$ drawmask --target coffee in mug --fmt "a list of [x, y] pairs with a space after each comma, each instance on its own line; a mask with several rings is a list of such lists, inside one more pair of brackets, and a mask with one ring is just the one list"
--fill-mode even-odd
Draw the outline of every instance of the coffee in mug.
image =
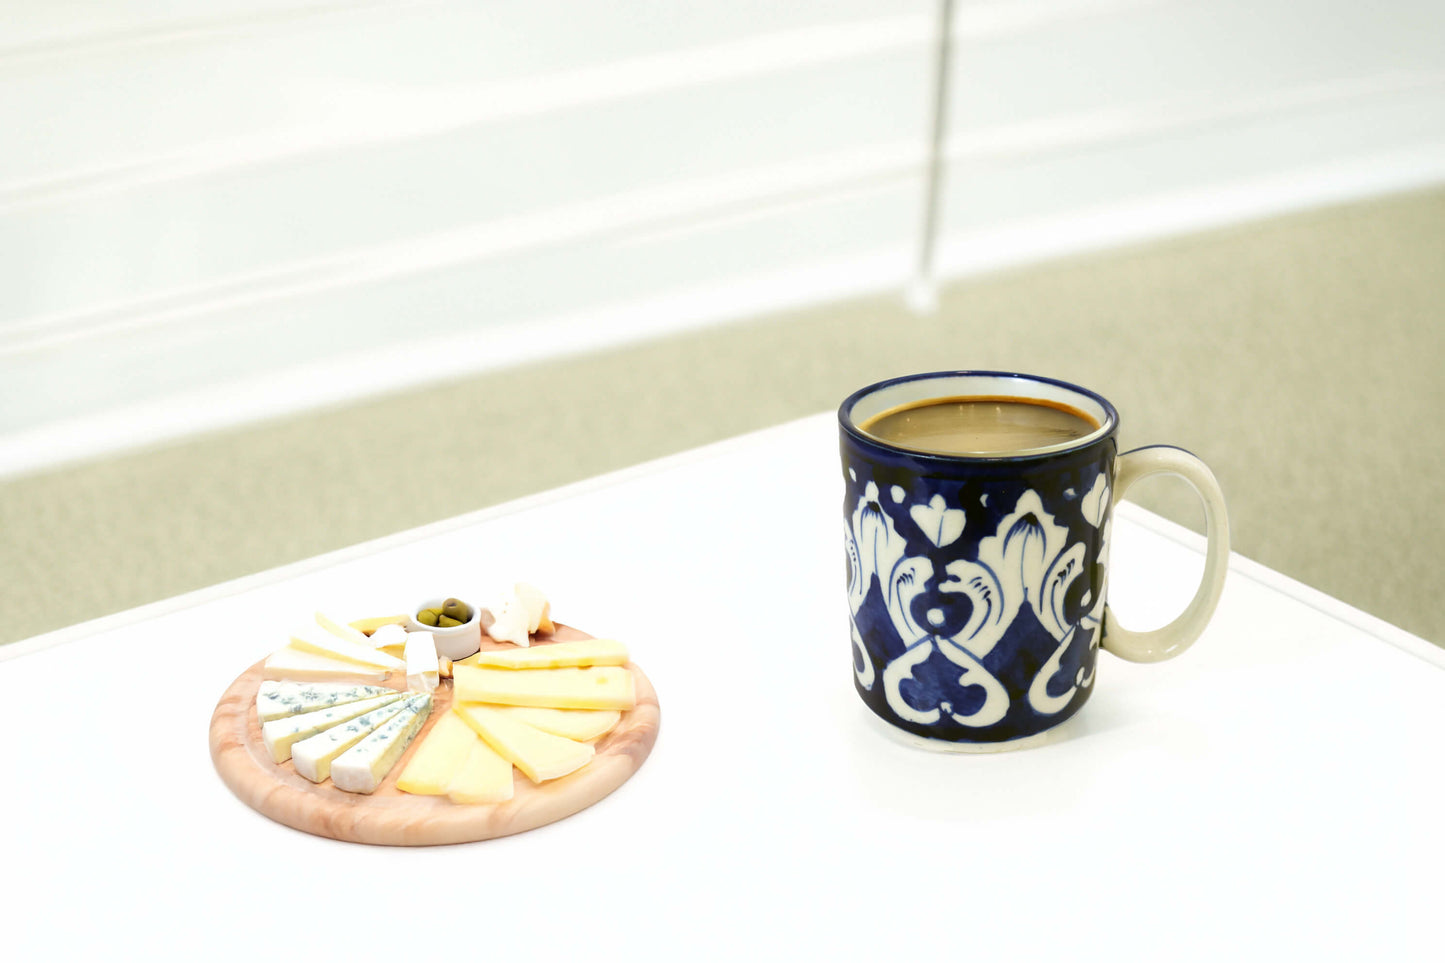
[[859, 426], [866, 434], [900, 447], [942, 454], [977, 454], [1030, 451], [1079, 440], [1100, 429], [1099, 423], [1087, 414], [1064, 403], [993, 396], [929, 399], [900, 406], [870, 418]]

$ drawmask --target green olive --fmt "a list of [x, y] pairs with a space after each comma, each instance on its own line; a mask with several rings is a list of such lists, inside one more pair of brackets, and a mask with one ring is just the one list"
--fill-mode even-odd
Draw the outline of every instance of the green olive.
[[441, 609], [441, 614], [449, 618], [456, 620], [456, 624], [463, 624], [471, 618], [471, 609], [465, 602], [455, 598], [447, 598]]
[[424, 609], [417, 614], [417, 621], [425, 625], [434, 627], [438, 625], [439, 611], [436, 609]]
[[438, 627], [453, 627], [462, 625], [464, 623], [454, 618], [444, 615], [443, 615], [438, 618]]

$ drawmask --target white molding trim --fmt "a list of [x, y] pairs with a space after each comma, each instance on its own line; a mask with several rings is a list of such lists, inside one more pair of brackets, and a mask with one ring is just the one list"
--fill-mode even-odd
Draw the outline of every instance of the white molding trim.
[[0, 44], [0, 70], [11, 70], [68, 59], [78, 59], [122, 52], [153, 50], [159, 47], [197, 46], [284, 31], [325, 18], [418, 7], [429, 0], [310, 0], [271, 9], [239, 11], [215, 16], [176, 16], [133, 26], [98, 27], [82, 24], [63, 32], [47, 33], [16, 43]]
[[1201, 131], [1227, 124], [1433, 90], [1445, 93], [1445, 69], [1388, 71], [1262, 91], [1252, 98], [1164, 98], [1098, 111], [1057, 116], [1019, 124], [950, 134], [944, 146], [946, 164], [980, 161], [1008, 162], [1022, 158], [1034, 158], [1067, 151], [1089, 151], [1104, 146], [1157, 137], [1182, 131]]
[[[196, 145], [185, 150], [129, 158], [0, 184], [0, 211], [127, 191], [168, 182], [451, 133], [512, 118], [566, 110], [661, 91], [795, 70], [913, 47], [926, 48], [935, 42], [933, 21], [925, 17], [904, 15], [793, 29], [542, 75], [400, 96], [389, 90], [346, 90], [380, 109], [342, 123], [315, 121], [306, 127]], [[34, 60], [87, 55], [100, 50], [170, 44], [201, 44], [294, 25], [321, 17], [411, 8], [405, 0], [340, 0], [257, 14], [175, 22], [150, 29], [89, 33], [0, 49], [0, 69]], [[1143, 8], [1187, 5], [1192, 0], [1015, 0], [963, 6], [955, 15], [951, 33], [955, 39], [974, 41], [996, 39], [1084, 19], [1124, 15]]]
[[922, 18], [905, 16], [795, 29], [551, 73], [441, 89], [429, 88], [424, 96], [385, 89], [342, 88], [335, 93], [367, 103], [366, 112], [330, 122], [315, 121], [305, 127], [198, 145], [184, 150], [65, 171], [43, 177], [0, 183], [0, 211], [127, 191], [158, 184], [444, 135], [517, 118], [578, 109], [611, 101], [846, 61], [929, 43], [929, 23]]
[[[270, 303], [394, 279], [544, 248], [628, 235], [648, 236], [671, 230], [695, 230], [725, 219], [745, 216], [923, 176], [926, 145], [897, 143], [865, 147], [708, 177], [678, 181], [557, 208], [285, 264], [263, 271], [226, 277], [210, 283], [67, 312], [13, 319], [0, 324], [0, 359], [128, 331], [183, 323], [214, 312]], [[1295, 86], [1239, 101], [1172, 98], [1135, 106], [950, 135], [944, 143], [945, 164], [986, 161], [1005, 163], [1071, 151], [1082, 151], [1282, 114], [1430, 90], [1445, 92], [1445, 70], [1395, 72]], [[1298, 200], [1274, 204], [1264, 195], [1252, 194], [1266, 211], [1291, 208]], [[961, 269], [941, 253], [937, 271], [942, 278]], [[1427, 183], [1430, 175], [1412, 168], [1407, 184]], [[1280, 187], [1288, 198], [1300, 195], [1290, 176]], [[1326, 187], [1324, 197], [1341, 197], [1336, 188]], [[1387, 159], [1384, 169], [1395, 169], [1397, 162]], [[1356, 183], [1360, 175], [1349, 174], [1344, 181]]]
[[643, 238], [671, 230], [697, 230], [730, 217], [754, 218], [770, 210], [913, 178], [922, 163], [923, 145], [888, 144], [787, 161], [781, 164], [647, 187], [583, 203], [470, 225], [457, 229], [285, 264], [266, 271], [228, 277], [217, 282], [69, 312], [18, 319], [0, 325], [0, 358], [53, 348], [93, 338], [189, 321], [206, 314], [387, 281], [541, 248], [583, 243], [597, 238], [634, 235]]
[[1445, 140], [1418, 148], [1385, 152], [1345, 161], [1327, 160], [1315, 166], [1229, 183], [1158, 195], [1140, 196], [1128, 202], [1083, 208], [1052, 217], [1020, 221], [984, 230], [944, 234], [938, 252], [938, 276], [955, 279], [1093, 251], [1101, 251], [1325, 206], [1445, 184]]

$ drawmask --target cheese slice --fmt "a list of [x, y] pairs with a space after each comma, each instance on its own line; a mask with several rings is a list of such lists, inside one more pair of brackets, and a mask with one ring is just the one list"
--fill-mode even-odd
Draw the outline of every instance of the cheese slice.
[[514, 594], [523, 604], [528, 614], [528, 632], [552, 634], [556, 627], [550, 617], [550, 603], [539, 589], [527, 583], [518, 582], [514, 586]]
[[499, 642], [509, 642], [524, 648], [530, 646], [529, 616], [525, 603], [513, 593], [505, 597], [496, 605], [490, 609], [491, 622], [482, 622], [489, 637]]
[[624, 667], [615, 666], [548, 668], [523, 671], [457, 664], [453, 666], [454, 695], [457, 702], [475, 702], [562, 708], [601, 709], [627, 709], [635, 705], [635, 689], [631, 672]]
[[368, 640], [369, 644], [374, 648], [404, 659], [404, 647], [408, 633], [405, 627], [399, 624], [390, 623], [380, 627], [372, 633]]
[[362, 644], [342, 639], [315, 626], [304, 626], [291, 633], [289, 646], [306, 651], [310, 651], [330, 658], [352, 662], [370, 668], [377, 668], [389, 671], [402, 668], [403, 664], [400, 659], [375, 649], [368, 644]]
[[566, 775], [586, 765], [594, 756], [594, 746], [548, 733], [482, 705], [454, 705], [453, 711], [458, 714], [501, 756], [513, 764], [536, 784]]
[[473, 733], [474, 741], [468, 757], [447, 787], [447, 795], [452, 802], [462, 804], [480, 804], [502, 802], [512, 799], [514, 792], [513, 764], [501, 756], [489, 745]]
[[381, 627], [389, 624], [404, 625], [408, 622], [409, 617], [404, 614], [397, 615], [365, 618], [353, 621], [348, 624], [350, 628], [353, 628], [369, 636], [373, 634]]
[[381, 726], [335, 758], [331, 765], [331, 781], [336, 788], [352, 792], [373, 793], [402, 755], [422, 726], [431, 710], [432, 698], [426, 694], [416, 694], [408, 698], [404, 708]]
[[627, 664], [629, 654], [624, 644], [617, 640], [603, 639], [587, 639], [521, 648], [483, 650], [461, 661], [463, 664], [501, 668], [524, 669], [599, 666], [603, 665], [618, 666]]
[[429, 693], [435, 691], [439, 682], [439, 662], [434, 635], [428, 632], [420, 631], [407, 634], [404, 648], [408, 687], [411, 691]]
[[402, 699], [405, 694], [393, 691], [388, 694], [328, 708], [278, 719], [262, 724], [261, 731], [263, 740], [274, 762], [280, 763], [290, 758], [292, 745], [317, 733], [365, 713], [375, 708]]
[[266, 679], [311, 682], [324, 681], [383, 682], [388, 674], [388, 670], [364, 666], [357, 663], [331, 658], [290, 646], [274, 651], [266, 660], [263, 672]]
[[413, 794], [440, 795], [446, 793], [448, 786], [466, 761], [473, 746], [480, 742], [480, 737], [455, 713], [447, 712], [439, 718], [408, 761], [396, 783], [397, 788]]
[[262, 722], [386, 694], [394, 691], [381, 686], [338, 683], [314, 683], [268, 680], [260, 683], [256, 699], [258, 720]]
[[352, 626], [340, 623], [318, 610], [314, 615], [317, 625], [338, 638], [365, 647], [375, 647], [370, 645], [367, 635]]
[[533, 726], [545, 732], [584, 742], [598, 738], [615, 728], [621, 717], [620, 710], [563, 709], [538, 707], [494, 705], [488, 707]]
[[313, 782], [320, 783], [329, 777], [332, 760], [354, 745], [403, 709], [406, 701], [398, 699], [345, 722], [340, 723], [295, 743], [291, 748], [291, 760], [297, 772]]

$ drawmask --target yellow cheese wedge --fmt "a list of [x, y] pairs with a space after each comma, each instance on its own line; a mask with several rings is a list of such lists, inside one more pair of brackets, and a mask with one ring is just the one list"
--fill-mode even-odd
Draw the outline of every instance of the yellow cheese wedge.
[[522, 671], [455, 664], [453, 668], [454, 696], [457, 702], [475, 702], [562, 708], [599, 709], [627, 709], [635, 705], [635, 688], [631, 672], [624, 667], [614, 666], [549, 668]]
[[462, 804], [478, 804], [502, 802], [512, 799], [514, 792], [513, 765], [473, 732], [473, 744], [469, 755], [447, 788], [447, 795], [452, 802]]
[[552, 734], [583, 742], [594, 740], [612, 730], [621, 718], [621, 712], [617, 710], [564, 709], [522, 706], [489, 705], [488, 707]]
[[408, 616], [404, 614], [397, 615], [365, 618], [356, 620], [349, 623], [349, 627], [357, 630], [368, 636], [383, 625], [392, 624], [405, 625], [408, 621]]
[[264, 669], [264, 678], [271, 680], [287, 680], [303, 682], [326, 681], [378, 682], [384, 681], [388, 673], [383, 669], [364, 666], [356, 663], [330, 658], [316, 653], [288, 646], [275, 651], [267, 658]]
[[587, 639], [523, 648], [484, 650], [461, 660], [461, 664], [517, 669], [601, 666], [622, 666], [628, 662], [628, 651], [621, 641], [606, 639]]
[[483, 705], [453, 705], [453, 710], [501, 756], [513, 764], [535, 783], [561, 777], [582, 768], [592, 759], [595, 752], [592, 745], [549, 734]]
[[397, 788], [409, 793], [435, 795], [445, 794], [450, 783], [468, 757], [473, 746], [479, 743], [479, 736], [457, 715], [451, 712], [442, 714], [413, 754], [396, 783]]

